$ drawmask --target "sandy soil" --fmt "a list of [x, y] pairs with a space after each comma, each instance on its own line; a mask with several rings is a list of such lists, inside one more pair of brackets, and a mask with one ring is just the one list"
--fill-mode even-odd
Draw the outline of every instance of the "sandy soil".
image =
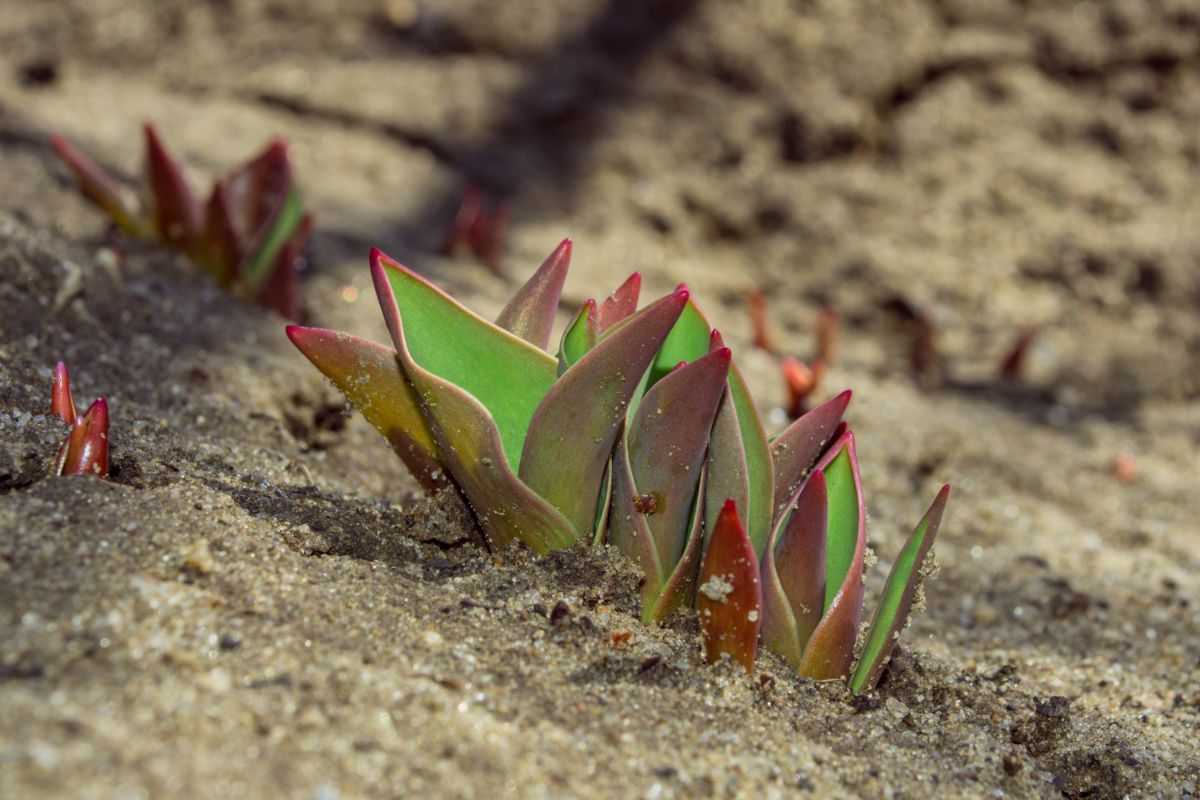
[[[1200, 437], [1200, 14], [1189, 0], [1018, 3], [975, 0], [826, 2], [366, 0], [67, 0], [55, 4], [0, 0], [0, 797], [16, 797], [851, 797], [1194, 797], [1200, 788], [1200, 548], [1196, 450]], [[687, 280], [732, 342], [773, 425], [784, 396], [771, 358], [750, 348], [745, 292], [764, 286], [782, 348], [806, 357], [821, 303], [842, 315], [841, 351], [822, 393], [849, 387], [879, 564], [868, 575], [871, 602], [902, 539], [942, 481], [956, 486], [937, 549], [942, 571], [878, 693], [863, 699], [797, 678], [769, 655], [755, 676], [702, 665], [693, 617], [650, 629], [636, 623], [636, 574], [607, 551], [488, 553], [455, 502], [422, 498], [384, 443], [286, 342], [279, 317], [234, 302], [169, 253], [113, 235], [52, 160], [45, 134], [60, 130], [126, 176], [139, 171], [141, 121], [152, 119], [198, 177], [229, 169], [274, 134], [287, 136], [317, 222], [305, 288], [306, 320], [386, 340], [367, 279], [366, 250], [375, 244], [490, 312], [565, 234], [577, 243], [570, 299], [605, 293], [634, 268], [657, 294]], [[51, 367], [65, 358], [82, 399], [107, 394], [113, 413], [113, 480], [47, 478], [64, 426], [47, 416]], [[480, 182], [511, 211], [507, 279], [434, 251], [465, 180]], [[909, 368], [913, 311], [936, 323], [938, 362], [922, 382]], [[999, 382], [996, 367], [1019, 330], [1039, 330], [1023, 381]], [[1136, 459], [1135, 480], [1118, 481], [1111, 464], [1122, 453]]]

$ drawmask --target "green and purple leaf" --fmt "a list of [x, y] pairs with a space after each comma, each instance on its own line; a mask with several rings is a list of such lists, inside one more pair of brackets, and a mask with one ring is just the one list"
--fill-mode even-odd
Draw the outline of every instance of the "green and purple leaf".
[[895, 646], [901, 632], [906, 625], [915, 593], [920, 583], [922, 566], [934, 542], [950, 492], [950, 486], [945, 484], [904, 545], [890, 572], [868, 634], [863, 651], [850, 683], [851, 691], [857, 694], [873, 689]]
[[778, 515], [795, 494], [812, 467], [825, 451], [826, 445], [833, 441], [852, 394], [848, 389], [797, 419], [771, 442], [770, 453], [774, 468], [774, 491], [773, 514]]
[[326, 376], [386, 439], [417, 480], [428, 490], [436, 491], [451, 484], [441, 460], [440, 450], [421, 410], [416, 392], [405, 377], [394, 349], [362, 338], [324, 329], [287, 326], [287, 333], [290, 340], [312, 364]]
[[607, 541], [616, 549], [633, 559], [644, 575], [641, 590], [643, 621], [647, 623], [657, 621], [657, 607], [667, 579], [648, 521], [649, 517], [657, 512], [657, 501], [652, 497], [639, 495], [631, 469], [628, 451], [628, 438], [623, 430], [616, 445], [612, 462], [612, 494]]
[[641, 287], [641, 274], [635, 271], [607, 298], [600, 305], [597, 316], [599, 333], [603, 333], [630, 316], [636, 311]]
[[68, 372], [64, 362], [59, 361], [56, 365], [52, 382], [52, 398], [51, 411], [70, 426], [75, 424], [77, 417], [77, 413], [70, 386], [70, 381]]
[[735, 502], [729, 499], [722, 508], [703, 560], [697, 595], [697, 604], [706, 660], [711, 664], [726, 654], [752, 673], [756, 655], [762, 614], [762, 596], [759, 580], [759, 568], [754, 550], [738, 515]]
[[56, 475], [92, 475], [103, 478], [108, 477], [109, 465], [109, 454], [108, 431], [109, 419], [106, 399], [101, 397], [94, 402], [83, 415], [76, 419], [68, 437], [60, 450], [56, 465]]
[[603, 339], [560, 377], [539, 404], [528, 429], [518, 472], [520, 479], [561, 512], [581, 531], [588, 531], [596, 518], [598, 493], [605, 470], [633, 394], [661, 344], [673, 326], [688, 299], [687, 290], [680, 290], [643, 309]]
[[806, 645], [799, 671], [803, 675], [819, 680], [842, 678], [849, 674], [862, 611], [863, 597], [862, 579], [866, 521], [853, 434], [845, 433], [829, 450], [814, 469], [823, 471], [827, 487], [827, 527], [823, 615]]
[[540, 553], [571, 546], [582, 534], [566, 518], [521, 481], [509, 465], [517, 462], [531, 414], [530, 398], [543, 396], [556, 375], [554, 358], [466, 310], [435, 287], [375, 250], [372, 254], [372, 275], [382, 310], [406, 376], [413, 385], [445, 463], [474, 512], [482, 530], [494, 547], [503, 548], [516, 539]]
[[278, 253], [274, 267], [270, 269], [266, 282], [262, 286], [256, 299], [261, 304], [272, 309], [289, 320], [297, 319], [300, 315], [299, 279], [297, 265], [300, 260], [312, 226], [312, 214], [305, 214], [293, 235]]
[[377, 250], [372, 250], [372, 276], [385, 278], [395, 299], [396, 310], [385, 304], [384, 314], [394, 339], [400, 316], [404, 321], [404, 337], [413, 361], [440, 379], [466, 392], [483, 407], [494, 420], [500, 434], [508, 464], [514, 469], [518, 468], [526, 434], [537, 408], [557, 378], [557, 362], [552, 356], [470, 311], [435, 286]]
[[558, 353], [558, 375], [563, 374], [594, 347], [599, 338], [599, 330], [597, 306], [595, 299], [588, 299], [582, 306], [576, 316], [564, 331]]
[[136, 204], [129, 195], [128, 190], [92, 159], [61, 136], [53, 133], [49, 139], [52, 148], [75, 177], [84, 196], [108, 214], [116, 224], [129, 234], [140, 237], [147, 233]]
[[144, 129], [146, 142], [147, 172], [151, 196], [154, 225], [159, 237], [167, 244], [195, 258], [203, 258], [202, 245], [204, 229], [202, 210], [180, 166], [168, 153], [152, 125], [147, 124]]
[[495, 323], [543, 350], [548, 347], [559, 302], [568, 272], [572, 248], [571, 239], [564, 239], [532, 276], [517, 292], [501, 312]]
[[655, 512], [646, 519], [665, 570], [670, 570], [683, 554], [691, 515], [714, 418], [724, 391], [732, 353], [728, 348], [720, 348], [694, 361], [682, 365], [649, 389], [626, 431], [630, 467], [638, 496], [653, 498]]
[[825, 555], [827, 531], [827, 488], [824, 473], [816, 470], [802, 486], [790, 510], [782, 514], [769, 542], [763, 562], [763, 639], [768, 648], [785, 658], [793, 668], [799, 668], [805, 646], [823, 614], [825, 579]]

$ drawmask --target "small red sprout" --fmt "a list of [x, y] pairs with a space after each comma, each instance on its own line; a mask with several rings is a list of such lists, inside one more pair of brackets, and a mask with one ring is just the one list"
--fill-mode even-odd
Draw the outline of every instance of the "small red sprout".
[[750, 292], [748, 299], [748, 308], [753, 328], [753, 345], [758, 348], [768, 353], [775, 353], [774, 338], [770, 330], [767, 315], [767, 301], [765, 292], [761, 287], [757, 287]]
[[468, 185], [458, 209], [443, 238], [442, 251], [448, 255], [453, 254], [465, 247], [485, 266], [495, 274], [500, 275], [507, 221], [507, 210], [500, 202], [485, 208], [484, 192], [476, 185]]
[[1018, 334], [1013, 344], [1001, 362], [998, 370], [999, 376], [1003, 381], [1010, 382], [1020, 381], [1024, 376], [1026, 360], [1030, 348], [1037, 335], [1037, 328], [1026, 328]]
[[102, 478], [107, 477], [109, 469], [108, 410], [106, 398], [99, 397], [82, 416], [77, 415], [66, 367], [62, 361], [56, 365], [52, 388], [51, 411], [64, 420], [71, 429], [58, 454], [55, 470], [55, 475], [95, 475]]
[[784, 356], [779, 360], [787, 391], [787, 402], [786, 411], [790, 419], [796, 420], [808, 411], [808, 398], [818, 389], [824, 374], [825, 362], [818, 357], [810, 365], [789, 356]]

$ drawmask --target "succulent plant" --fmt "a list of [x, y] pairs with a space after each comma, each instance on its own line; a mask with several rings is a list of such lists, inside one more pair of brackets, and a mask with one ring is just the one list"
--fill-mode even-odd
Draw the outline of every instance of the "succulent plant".
[[84, 195], [112, 217], [116, 225], [137, 238], [156, 238], [209, 270], [221, 285], [250, 301], [258, 302], [293, 320], [299, 316], [297, 268], [312, 222], [295, 185], [285, 143], [276, 139], [261, 154], [215, 183], [208, 200], [202, 206], [177, 162], [169, 155], [152, 125], [145, 125], [147, 186], [144, 204], [131, 196], [129, 190], [89, 157], [58, 134], [50, 137], [52, 147], [76, 178]]
[[[729, 656], [751, 670], [759, 639], [803, 674], [818, 679], [850, 678], [862, 609], [865, 517], [853, 438], [841, 420], [851, 395], [847, 391], [798, 419], [769, 441], [745, 382], [718, 332], [712, 329], [684, 286], [637, 311], [640, 278], [636, 273], [602, 302], [588, 300], [568, 325], [553, 353], [547, 349], [571, 254], [570, 240], [559, 245], [492, 323], [473, 313], [412, 271], [373, 250], [371, 275], [395, 349], [335, 331], [290, 326], [290, 340], [379, 428], [422, 485], [431, 490], [454, 487], [465, 497], [487, 539], [496, 548], [517, 540], [542, 553], [582, 542], [607, 543], [636, 560], [644, 575], [641, 591], [643, 621], [658, 622], [680, 607], [697, 607], [708, 660]], [[851, 685], [856, 692], [873, 686], [903, 626], [945, 503], [945, 488], [897, 560]]]
[[56, 462], [55, 475], [95, 475], [103, 478], [109, 476], [108, 410], [105, 397], [98, 398], [82, 415], [77, 414], [66, 366], [61, 360], [56, 366], [52, 386], [51, 410], [70, 426], [70, 432], [60, 449]]

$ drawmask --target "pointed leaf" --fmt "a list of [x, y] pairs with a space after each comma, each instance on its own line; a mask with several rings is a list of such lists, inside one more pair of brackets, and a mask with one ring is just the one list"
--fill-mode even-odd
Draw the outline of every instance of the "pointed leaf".
[[70, 426], [74, 425], [77, 414], [70, 386], [70, 379], [64, 362], [60, 361], [56, 365], [52, 382], [52, 398], [51, 411]]
[[[658, 353], [651, 369], [650, 386], [652, 386], [673, 370], [680, 361], [693, 361], [700, 358], [709, 351], [711, 327], [693, 301], [687, 306]], [[679, 288], [686, 289], [682, 283]]]
[[827, 486], [828, 504], [824, 614], [806, 645], [800, 669], [801, 674], [819, 680], [842, 678], [849, 674], [862, 611], [863, 593], [862, 576], [866, 521], [852, 433], [846, 433], [819, 462], [816, 469], [823, 471]]
[[469, 243], [471, 232], [480, 224], [479, 220], [483, 212], [483, 193], [477, 186], [468, 185], [464, 192], [462, 199], [454, 217], [446, 231], [441, 248], [443, 253], [450, 254], [463, 245]]
[[297, 319], [300, 315], [299, 278], [297, 266], [301, 259], [312, 225], [312, 214], [305, 214], [291, 239], [287, 241], [276, 257], [276, 263], [269, 271], [268, 278], [262, 287], [257, 298], [259, 303], [274, 310], [289, 320]]
[[[536, 409], [557, 378], [557, 362], [552, 356], [473, 313], [418, 275], [374, 249], [372, 253], [372, 269], [378, 293], [382, 277], [390, 286], [389, 294], [394, 294], [398, 313], [404, 320], [404, 337], [413, 361], [441, 380], [466, 392], [486, 410], [499, 430], [507, 463], [513, 469], [518, 468], [526, 434]], [[385, 306], [384, 313], [395, 340], [399, 321], [391, 308]]]
[[202, 256], [200, 245], [203, 233], [202, 211], [181, 168], [166, 150], [153, 126], [148, 124], [145, 128], [148, 179], [150, 188], [155, 229], [165, 243], [190, 255]]
[[734, 501], [729, 500], [724, 505], [704, 558], [697, 597], [697, 604], [706, 660], [713, 664], [723, 654], [729, 655], [749, 672], [753, 670], [761, 621], [762, 597], [759, 581], [759, 567], [753, 548], [739, 518]]
[[108, 476], [109, 464], [108, 421], [108, 412], [106, 399], [101, 396], [90, 406], [83, 416], [77, 417], [72, 429], [59, 454], [56, 466], [56, 475], [93, 475], [103, 478]]
[[873, 689], [893, 650], [901, 632], [905, 628], [915, 593], [920, 582], [922, 566], [934, 542], [951, 488], [945, 484], [906, 542], [890, 572], [868, 634], [861, 658], [850, 683], [851, 690], [856, 694]]
[[323, 329], [287, 326], [287, 334], [292, 342], [311, 363], [327, 377], [386, 439], [414, 476], [428, 491], [435, 492], [449, 485], [450, 480], [441, 461], [440, 450], [420, 408], [417, 393], [405, 377], [394, 349], [351, 335]]
[[[799, 666], [804, 648], [823, 615], [826, 576], [827, 516], [827, 486], [824, 473], [817, 470], [803, 485], [789, 513], [782, 515], [772, 538], [768, 567], [782, 594], [793, 629], [793, 636], [782, 640], [788, 647], [788, 652], [782, 653], [795, 668]], [[777, 623], [773, 618], [764, 620], [764, 626], [774, 631]]]
[[632, 315], [636, 311], [641, 287], [641, 274], [635, 271], [601, 304], [598, 313], [598, 326], [601, 333], [605, 332], [621, 321]]
[[221, 287], [231, 286], [237, 271], [238, 265], [243, 255], [243, 243], [234, 222], [226, 188], [223, 184], [218, 182], [214, 186], [205, 211], [205, 229], [206, 263]]
[[599, 337], [598, 319], [596, 302], [590, 299], [585, 302], [576, 316], [563, 333], [558, 353], [558, 375], [564, 374], [568, 368], [575, 364], [589, 351], [594, 347]]
[[852, 396], [851, 392], [847, 390], [797, 419], [771, 442], [770, 450], [774, 468], [775, 487], [774, 491], [773, 514], [778, 515], [798, 489], [800, 485], [833, 437]]
[[261, 288], [270, 277], [280, 253], [287, 244], [305, 225], [308, 218], [304, 210], [302, 199], [298, 190], [293, 188], [279, 205], [275, 207], [265, 223], [252, 235], [239, 270], [240, 280], [252, 296]]
[[666, 576], [648, 524], [648, 517], [657, 512], [657, 506], [652, 503], [652, 498], [644, 499], [638, 494], [630, 467], [627, 435], [623, 431], [615, 448], [612, 463], [612, 499], [607, 538], [609, 544], [633, 560], [642, 571], [644, 577], [641, 589], [643, 622], [654, 621], [654, 611], [666, 581]]
[[647, 518], [664, 569], [669, 571], [679, 559], [684, 549], [690, 516], [713, 422], [723, 392], [731, 358], [729, 348], [721, 348], [677, 369], [654, 385], [646, 394], [628, 430], [628, 451], [634, 484], [641, 496], [651, 496], [657, 512]]
[[705, 551], [703, 526], [704, 488], [704, 475], [703, 470], [691, 515], [691, 521], [683, 552], [673, 569], [666, 578], [656, 597], [650, 599], [643, 590], [642, 618], [645, 623], [658, 623], [665, 619], [678, 608], [694, 606], [697, 583], [702, 556]]
[[134, 236], [144, 236], [147, 232], [136, 203], [130, 196], [129, 191], [92, 159], [61, 136], [53, 133], [50, 137], [51, 147], [74, 175], [84, 196], [105, 211], [119, 227]]
[[[453, 372], [479, 363], [480, 353], [443, 346], [441, 355], [430, 341], [434, 332], [421, 329], [432, 327], [450, 335], [444, 344], [484, 344], [488, 354], [499, 362], [506, 349], [530, 367], [529, 376], [538, 379], [537, 369], [548, 370], [552, 381], [555, 361], [547, 354], [466, 311], [429, 284], [373, 250], [372, 275], [379, 300], [405, 374], [416, 389], [423, 412], [441, 450], [443, 460], [468, 501], [482, 529], [494, 547], [502, 548], [514, 540], [523, 542], [540, 554], [572, 545], [582, 534], [561, 514], [530, 489], [513, 472], [502, 429], [484, 404], [472, 393], [425, 367], [425, 363], [439, 363]], [[488, 394], [498, 387], [486, 381], [495, 377], [495, 370], [474, 383]], [[410, 341], [421, 341], [424, 363], [418, 361], [409, 347]], [[502, 412], [511, 414], [520, 407], [510, 398], [503, 398]], [[529, 361], [527, 353], [535, 354], [539, 361]], [[397, 301], [403, 295], [403, 312]], [[496, 366], [512, 367], [512, 361]], [[438, 360], [448, 352], [450, 359]]]
[[564, 239], [543, 263], [526, 284], [522, 286], [501, 312], [495, 323], [545, 351], [548, 345], [564, 283], [566, 279], [572, 251], [571, 239]]
[[688, 301], [687, 290], [680, 290], [645, 308], [607, 336], [562, 375], [544, 397], [529, 426], [518, 473], [523, 481], [562, 513], [581, 531], [587, 531], [595, 520], [599, 489], [619, 429], [627, 414], [628, 403], [658, 349]]
[[[732, 363], [726, 392], [710, 444], [709, 481], [711, 490], [706, 513], [706, 530], [711, 530], [719, 510], [717, 498], [734, 498], [745, 513], [748, 534], [760, 559], [771, 531], [773, 468], [763, 425], [739, 369]], [[715, 329], [711, 335], [710, 347], [724, 347], [722, 337]]]

